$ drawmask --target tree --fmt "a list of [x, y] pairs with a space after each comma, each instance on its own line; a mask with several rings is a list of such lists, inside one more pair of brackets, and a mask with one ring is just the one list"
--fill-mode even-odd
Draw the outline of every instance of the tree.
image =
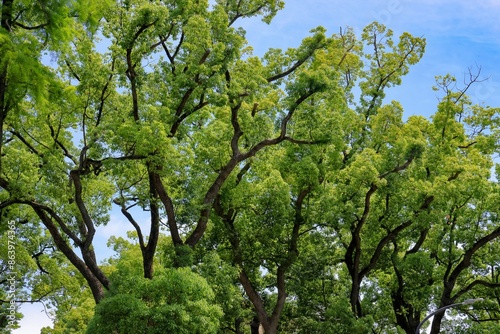
[[[471, 105], [466, 96], [467, 88], [478, 78], [473, 76], [464, 89], [455, 89], [453, 77], [445, 76], [438, 82], [445, 95], [431, 120], [417, 115], [404, 120], [401, 104], [384, 100], [386, 90], [401, 83], [403, 77], [423, 55], [426, 40], [404, 33], [396, 41], [391, 30], [378, 23], [369, 24], [358, 39], [350, 29], [328, 36], [323, 28], [317, 28], [297, 47], [284, 50], [271, 49], [262, 57], [253, 56], [237, 20], [260, 15], [268, 24], [284, 3], [275, 0], [161, 1], [83, 1], [27, 4], [14, 0], [2, 2], [0, 82], [0, 203], [2, 228], [12, 220], [26, 251], [19, 270], [27, 279], [23, 283], [35, 299], [51, 300], [58, 320], [53, 332], [79, 327], [91, 313], [74, 311], [97, 303], [96, 312], [88, 331], [143, 331], [161, 323], [162, 330], [199, 332], [206, 322], [205, 332], [230, 331], [241, 334], [243, 324], [255, 316], [268, 334], [283, 332], [412, 332], [431, 304], [440, 307], [484, 291], [498, 292], [497, 257], [487, 249], [497, 250], [497, 182], [490, 179], [491, 155], [498, 151], [498, 109]], [[110, 221], [110, 210], [118, 209], [136, 233], [136, 245], [113, 238], [121, 259], [97, 263], [95, 232]], [[475, 319], [495, 320], [499, 301], [490, 299], [473, 312]], [[74, 288], [65, 299], [59, 293], [65, 285], [80, 286], [83, 279], [88, 287], [86, 298], [76, 298]], [[439, 331], [442, 319], [435, 317], [432, 332]], [[131, 312], [142, 323], [138, 328], [127, 315]], [[177, 315], [178, 322], [164, 321], [168, 313]], [[45, 52], [52, 55], [50, 66], [41, 58]], [[137, 291], [129, 286], [130, 279], [139, 282]], [[185, 282], [172, 290], [171, 282]]]
[[[97, 303], [109, 287], [109, 279], [97, 264], [92, 244], [97, 227], [107, 223], [111, 197], [137, 231], [143, 258], [144, 277], [153, 277], [153, 262], [163, 213], [175, 245], [195, 247], [205, 231], [211, 207], [218, 192], [228, 177], [238, 165], [267, 147], [294, 139], [287, 134], [287, 127], [295, 111], [304, 100], [326, 87], [306, 75], [286, 96], [279, 96], [277, 82], [292, 73], [326, 42], [319, 31], [305, 46], [287, 59], [288, 67], [281, 68], [273, 64], [264, 67], [257, 58], [242, 59], [244, 41], [243, 32], [231, 26], [238, 18], [263, 14], [268, 21], [283, 4], [279, 2], [217, 3], [211, 11], [207, 2], [169, 2], [154, 4], [140, 1], [136, 3], [103, 3], [99, 13], [104, 20], [92, 16], [92, 22], [101, 23], [97, 28], [71, 18], [76, 13], [64, 12], [59, 16], [76, 32], [71, 37], [72, 46], [64, 45], [52, 49], [57, 53], [59, 77], [55, 75], [35, 57], [38, 72], [44, 71], [50, 94], [42, 99], [21, 98], [16, 106], [21, 113], [10, 118], [6, 124], [4, 171], [1, 179], [4, 198], [2, 207], [19, 206], [30, 208], [51, 234], [57, 246], [86, 279]], [[243, 118], [241, 111], [244, 102], [260, 94], [268, 99], [266, 108], [270, 114], [259, 113], [258, 122], [268, 123], [268, 132], [246, 144], [248, 149], [243, 149]], [[146, 236], [134, 217], [133, 208], [140, 208], [150, 213], [149, 232]], [[94, 47], [99, 32], [111, 43], [108, 53], [100, 53]], [[211, 138], [213, 127], [221, 127], [227, 130], [223, 138]], [[274, 130], [275, 117], [281, 118], [281, 125]], [[19, 168], [29, 177], [16, 178]], [[70, 245], [69, 240], [80, 250], [81, 258]], [[221, 144], [214, 139], [223, 139], [226, 146], [219, 152]], [[144, 62], [151, 57], [155, 59], [153, 65]], [[20, 164], [15, 157], [20, 155], [25, 158]], [[184, 239], [179, 231], [189, 230]], [[79, 129], [77, 138], [73, 129]]]
[[86, 329], [86, 333], [163, 333], [167, 332], [176, 333], [217, 333], [219, 326], [219, 320], [222, 316], [222, 309], [215, 303], [215, 295], [206, 280], [189, 268], [167, 268], [157, 265], [156, 276], [152, 279], [144, 278], [141, 266], [141, 258], [137, 244], [133, 244], [122, 239], [113, 238], [114, 247], [118, 252], [118, 257], [109, 261], [112, 266], [110, 277], [112, 287], [105, 298], [95, 307], [95, 314]]
[[[438, 77], [438, 86], [446, 93], [438, 107], [438, 111], [434, 116], [434, 126], [429, 128], [429, 142], [439, 143], [429, 154], [426, 170], [427, 176], [435, 184], [428, 190], [433, 192], [436, 199], [432, 221], [437, 222], [423, 225], [417, 243], [403, 253], [401, 247], [406, 241], [395, 243], [393, 262], [395, 272], [398, 277], [398, 286], [394, 304], [398, 322], [409, 333], [414, 331], [419, 322], [419, 313], [425, 312], [431, 295], [435, 292], [437, 308], [458, 302], [460, 297], [477, 298], [482, 286], [495, 291], [499, 286], [491, 271], [496, 261], [487, 255], [495, 247], [499, 232], [497, 228], [495, 211], [498, 194], [498, 184], [491, 180], [492, 152], [496, 150], [497, 137], [495, 108], [472, 106], [465, 93], [469, 86], [477, 80], [478, 75], [470, 75], [471, 80], [464, 89], [453, 90], [455, 80], [452, 76]], [[431, 332], [436, 334], [440, 331], [443, 314], [434, 316]], [[415, 279], [415, 275], [422, 275], [427, 271], [432, 271], [433, 275], [428, 281]], [[484, 321], [495, 320], [484, 315], [472, 317]], [[413, 281], [423, 290], [420, 294], [408, 281]], [[411, 274], [409, 267], [422, 269]], [[437, 291], [431, 293], [431, 286], [437, 286]], [[409, 277], [403, 277], [403, 271], [407, 271]], [[441, 156], [439, 160], [432, 159]]]
[[[291, 294], [297, 293], [297, 306], [312, 312], [306, 318], [313, 324], [329, 325], [329, 308], [337, 307], [347, 293], [352, 299], [354, 286], [352, 254], [358, 254], [360, 273], [364, 273], [359, 288], [360, 299], [350, 305], [359, 325], [372, 321], [372, 330], [385, 333], [397, 332], [396, 325], [407, 333], [413, 333], [430, 306], [443, 307], [465, 299], [494, 295], [498, 292], [494, 255], [497, 245], [496, 202], [498, 187], [496, 180], [491, 178], [492, 156], [497, 144], [496, 108], [470, 106], [464, 89], [455, 91], [452, 87], [454, 78], [447, 76], [437, 82], [448, 89], [431, 122], [419, 116], [411, 117], [404, 123], [396, 104], [381, 106], [373, 117], [363, 145], [368, 146], [353, 156], [361, 160], [346, 173], [333, 173], [335, 182], [324, 184], [330, 187], [330, 194], [322, 197], [323, 229], [319, 234], [327, 244], [318, 248], [308, 244], [309, 250], [295, 277], [304, 277], [305, 273], [310, 273], [309, 280], [297, 279], [300, 284], [293, 284]], [[490, 300], [487, 307], [477, 304], [471, 312], [460, 309], [471, 317], [467, 325], [479, 331], [480, 326], [472, 325], [472, 320], [483, 323], [498, 321], [496, 301]], [[378, 178], [386, 168], [398, 162], [403, 162], [384, 176], [385, 182], [374, 185], [367, 180]], [[357, 231], [356, 227], [346, 224], [353, 215], [356, 222], [365, 219], [365, 225]], [[432, 331], [438, 333], [441, 328], [442, 315], [434, 318]], [[335, 302], [325, 299], [325, 290], [336, 296]], [[351, 246], [359, 232], [358, 247]], [[346, 332], [355, 328], [354, 324]]]

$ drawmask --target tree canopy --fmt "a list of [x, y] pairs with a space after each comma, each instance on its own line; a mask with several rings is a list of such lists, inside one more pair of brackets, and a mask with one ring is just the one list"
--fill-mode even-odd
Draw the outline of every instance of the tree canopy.
[[[485, 298], [481, 303], [452, 310], [463, 333], [491, 333], [500, 319], [499, 279], [500, 193], [495, 155], [499, 152], [500, 108], [472, 104], [466, 92], [480, 77], [472, 72], [462, 87], [451, 74], [436, 77], [436, 92], [440, 98], [432, 117], [406, 116], [400, 102], [385, 100], [386, 90], [403, 83], [404, 77], [425, 53], [425, 39], [406, 33], [396, 37], [388, 27], [374, 21], [358, 37], [350, 28], [331, 35], [322, 27], [314, 28], [297, 48], [268, 50], [264, 55], [254, 55], [239, 21], [256, 16], [268, 24], [285, 3], [276, 0], [40, 1], [3, 0], [1, 7], [0, 50], [0, 255], [0, 282], [7, 292], [9, 274], [15, 271], [18, 288], [14, 302], [44, 301], [56, 319], [53, 328], [44, 328], [41, 333], [246, 333], [261, 326], [265, 333], [413, 333], [429, 311], [473, 298]], [[96, 252], [96, 231], [114, 222], [111, 212], [120, 214], [128, 224], [119, 228], [132, 231], [128, 240], [114, 237], [109, 241], [117, 255], [101, 263]], [[442, 313], [432, 320], [431, 333], [455, 329]], [[1, 292], [0, 325], [8, 331], [9, 297]], [[9, 265], [9, 231], [13, 225], [16, 239], [14, 267]]]

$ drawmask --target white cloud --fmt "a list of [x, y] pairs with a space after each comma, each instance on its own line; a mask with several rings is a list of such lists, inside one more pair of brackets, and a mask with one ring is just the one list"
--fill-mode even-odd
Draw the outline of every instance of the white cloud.
[[126, 221], [124, 217], [117, 214], [111, 213], [110, 220], [107, 225], [98, 227], [96, 233], [96, 238], [103, 239], [107, 241], [111, 236], [117, 236], [126, 237], [126, 231], [133, 229], [132, 225], [127, 221]]

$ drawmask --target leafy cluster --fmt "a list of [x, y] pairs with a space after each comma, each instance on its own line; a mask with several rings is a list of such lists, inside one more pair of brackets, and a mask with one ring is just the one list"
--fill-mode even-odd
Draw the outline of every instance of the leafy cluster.
[[[284, 2], [272, 0], [44, 1], [4, 0], [1, 5], [0, 56], [0, 285], [8, 286], [8, 229], [14, 227], [16, 238], [16, 277], [19, 287], [15, 302], [44, 302], [55, 319], [53, 328], [43, 328], [42, 333], [242, 333], [260, 328], [266, 333], [413, 333], [429, 310], [454, 304], [470, 298], [486, 298], [471, 309], [459, 307], [452, 316], [461, 322], [462, 332], [487, 333], [497, 326], [500, 313], [498, 254], [500, 192], [494, 155], [499, 152], [499, 108], [471, 104], [466, 92], [480, 77], [472, 72], [462, 88], [451, 75], [436, 77], [440, 100], [432, 117], [405, 116], [400, 102], [385, 100], [386, 90], [403, 83], [403, 78], [425, 53], [425, 40], [405, 33], [398, 37], [386, 26], [373, 22], [357, 37], [350, 28], [329, 36], [323, 27], [314, 28], [296, 49], [271, 49], [262, 56], [253, 54], [238, 20], [257, 16], [269, 24]], [[134, 242], [113, 236], [109, 241], [118, 256], [101, 263], [96, 235], [104, 226], [124, 221]], [[442, 313], [433, 318], [431, 333], [453, 329]], [[0, 326], [5, 327], [6, 296], [0, 292]]]

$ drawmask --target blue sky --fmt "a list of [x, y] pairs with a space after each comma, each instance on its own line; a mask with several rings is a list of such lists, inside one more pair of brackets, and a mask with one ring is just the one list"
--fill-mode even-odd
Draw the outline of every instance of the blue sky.
[[364, 26], [374, 21], [385, 24], [398, 36], [403, 32], [408, 32], [415, 36], [425, 37], [427, 42], [426, 52], [420, 63], [412, 67], [409, 74], [404, 78], [401, 86], [387, 91], [387, 100], [398, 100], [403, 104], [406, 116], [416, 114], [428, 116], [434, 113], [438, 94], [432, 90], [436, 75], [453, 74], [461, 84], [469, 68], [475, 71], [481, 66], [481, 78], [488, 79], [471, 87], [469, 93], [474, 103], [495, 106], [500, 105], [500, 23], [498, 19], [500, 12], [500, 1], [492, 0], [467, 1], [463, 0], [381, 0], [360, 1], [316, 0], [308, 1], [288, 0], [285, 5], [285, 9], [280, 12], [269, 26], [256, 19], [244, 23], [250, 45], [254, 47], [254, 54], [261, 55], [270, 47], [288, 48], [298, 46], [301, 39], [307, 36], [309, 30], [319, 25], [325, 27], [329, 34], [337, 33], [341, 27], [353, 27], [358, 36]]
[[[470, 69], [477, 70], [477, 66], [481, 67], [481, 77], [487, 80], [471, 87], [469, 94], [473, 101], [483, 105], [500, 106], [500, 20], [500, 0], [353, 0], [349, 1], [329, 0], [285, 0], [285, 9], [279, 12], [270, 26], [257, 19], [242, 21], [242, 25], [247, 31], [247, 38], [256, 55], [262, 55], [269, 47], [280, 48], [297, 47], [310, 30], [320, 25], [326, 28], [329, 34], [337, 33], [340, 27], [352, 27], [358, 35], [364, 26], [374, 21], [383, 23], [393, 30], [396, 37], [405, 31], [417, 36], [425, 37], [427, 41], [426, 53], [420, 63], [411, 68], [410, 72], [403, 80], [402, 85], [388, 90], [386, 99], [400, 101], [404, 107], [406, 116], [417, 114], [429, 117], [433, 114], [436, 108], [438, 94], [432, 90], [436, 75], [452, 74], [456, 76], [459, 84], [463, 82], [464, 74]], [[49, 325], [50, 321], [45, 314], [41, 305], [24, 305], [25, 317], [15, 334], [29, 334], [38, 333], [41, 327]], [[111, 256], [112, 252], [105, 248], [106, 240], [112, 235], [124, 235], [129, 226], [119, 213], [112, 213], [112, 222], [107, 226], [99, 229], [98, 241], [100, 247], [95, 249], [107, 252], [100, 259]]]

